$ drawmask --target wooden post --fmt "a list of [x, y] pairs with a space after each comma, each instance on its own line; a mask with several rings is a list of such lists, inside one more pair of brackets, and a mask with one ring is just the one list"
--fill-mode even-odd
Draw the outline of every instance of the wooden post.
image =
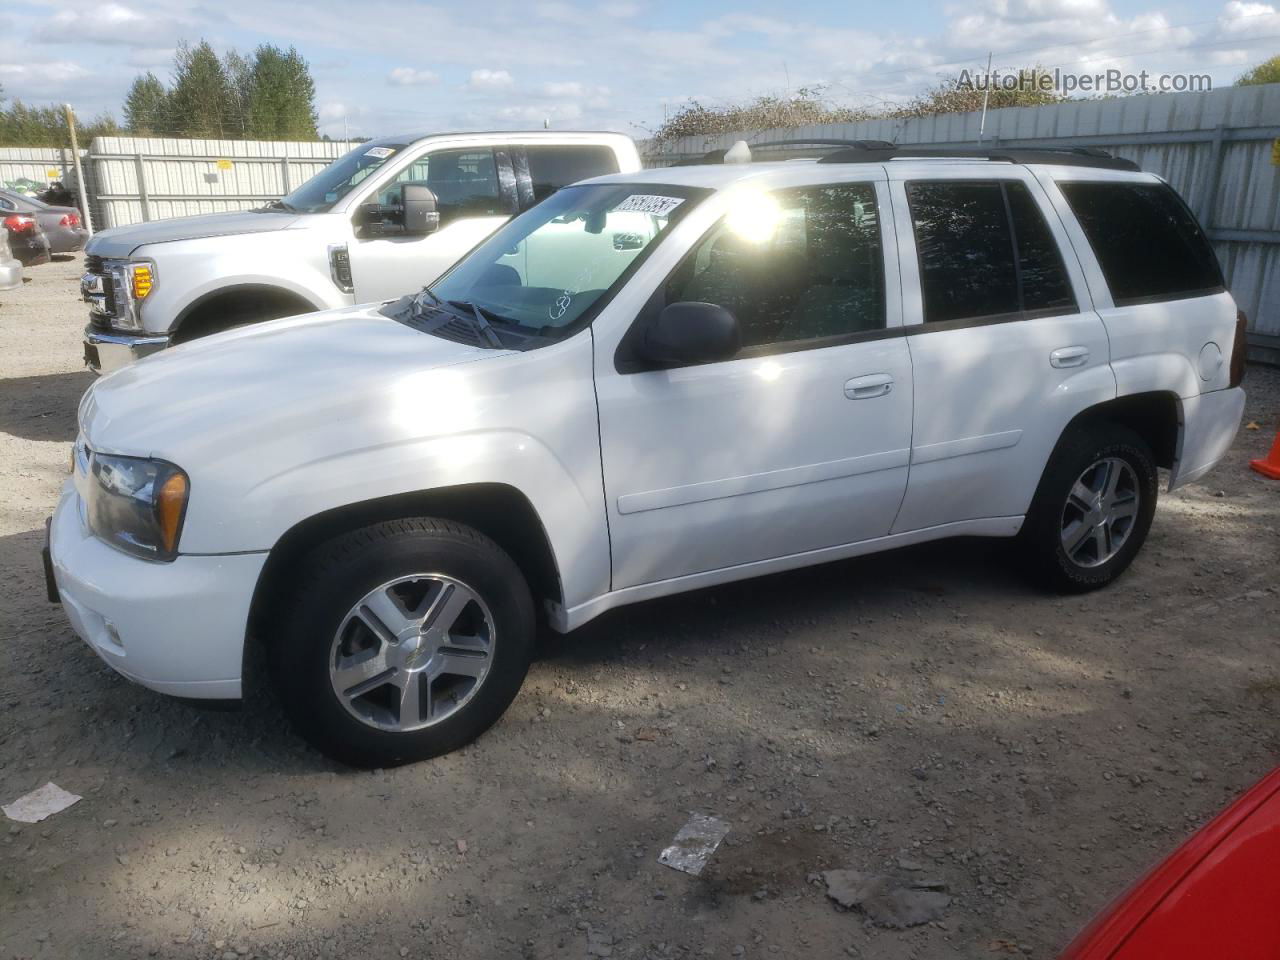
[[69, 129], [72, 153], [72, 160], [76, 174], [78, 191], [81, 204], [84, 225], [88, 234], [92, 237], [93, 231], [92, 219], [88, 201], [88, 197], [79, 154], [74, 115], [70, 104], [64, 104], [65, 115]]

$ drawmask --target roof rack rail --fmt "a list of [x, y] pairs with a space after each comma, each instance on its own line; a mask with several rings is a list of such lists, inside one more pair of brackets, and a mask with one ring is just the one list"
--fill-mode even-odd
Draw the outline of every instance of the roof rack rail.
[[[893, 145], [886, 141], [819, 138], [796, 138], [761, 142], [749, 144], [751, 150], [773, 147], [802, 146], [837, 147], [859, 149], [893, 149]], [[711, 150], [700, 157], [682, 160], [673, 166], [684, 166], [723, 163], [728, 149]]]
[[861, 146], [854, 145], [822, 157], [818, 162], [824, 164], [847, 163], [876, 163], [899, 159], [940, 159], [985, 160], [1018, 164], [1047, 164], [1133, 171], [1141, 170], [1133, 161], [1115, 157], [1105, 151], [1092, 147], [1060, 148], [994, 148], [990, 149], [933, 147]]

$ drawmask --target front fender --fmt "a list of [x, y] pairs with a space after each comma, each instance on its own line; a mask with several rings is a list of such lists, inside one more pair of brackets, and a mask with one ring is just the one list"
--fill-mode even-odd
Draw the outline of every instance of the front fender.
[[317, 311], [351, 304], [352, 298], [338, 290], [329, 275], [326, 246], [323, 238], [308, 230], [287, 230], [269, 233], [170, 242], [140, 247], [135, 256], [150, 259], [156, 264], [157, 281], [154, 291], [142, 305], [141, 316], [145, 331], [156, 334], [172, 333], [182, 318], [201, 303], [238, 287], [275, 288], [294, 296]]
[[200, 503], [194, 490], [182, 546], [183, 553], [212, 553], [269, 550], [290, 528], [317, 514], [374, 499], [474, 484], [498, 483], [516, 488], [528, 499], [543, 524], [561, 576], [567, 604], [577, 604], [608, 590], [610, 566], [603, 500], [597, 472], [593, 482], [579, 482], [581, 471], [562, 461], [547, 445], [531, 435], [509, 430], [483, 430], [357, 450], [304, 462], [260, 482], [245, 493], [232, 526], [218, 515], [217, 503]]

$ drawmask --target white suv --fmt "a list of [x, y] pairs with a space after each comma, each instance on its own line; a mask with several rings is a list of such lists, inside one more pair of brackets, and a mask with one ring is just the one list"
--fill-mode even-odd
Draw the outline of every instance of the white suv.
[[284, 197], [258, 209], [155, 221], [101, 231], [88, 242], [80, 292], [90, 308], [84, 339], [85, 363], [96, 372], [109, 372], [161, 349], [248, 323], [397, 296], [423, 288], [509, 218], [569, 183], [603, 174], [639, 170], [640, 160], [633, 140], [617, 133], [549, 132], [441, 134], [391, 137], [362, 144]]
[[1158, 466], [1176, 487], [1204, 475], [1230, 446], [1242, 415], [1243, 325], [1201, 229], [1165, 182], [1106, 157], [1067, 154], [926, 158], [892, 150], [848, 149], [816, 162], [691, 166], [604, 177], [562, 190], [505, 225], [423, 293], [386, 304], [300, 316], [223, 334], [165, 352], [98, 381], [82, 400], [74, 470], [51, 524], [52, 584], [77, 632], [118, 672], [165, 694], [239, 698], [247, 640], [265, 645], [294, 725], [323, 751], [356, 765], [386, 765], [455, 750], [494, 723], [517, 693], [530, 661], [538, 616], [566, 632], [617, 606], [701, 587], [959, 534], [1017, 538], [1029, 568], [1058, 590], [1091, 590], [1120, 576], [1143, 544], [1156, 507]]

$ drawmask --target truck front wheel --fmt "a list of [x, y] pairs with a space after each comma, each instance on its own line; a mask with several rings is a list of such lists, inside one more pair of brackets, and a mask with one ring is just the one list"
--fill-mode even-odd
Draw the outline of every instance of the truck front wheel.
[[432, 518], [411, 518], [375, 524], [340, 536], [314, 550], [303, 562], [293, 595], [277, 609], [278, 629], [273, 647], [273, 670], [286, 711], [297, 730], [321, 752], [357, 767], [387, 767], [440, 755], [463, 747], [495, 723], [516, 696], [531, 661], [535, 631], [534, 605], [527, 583], [513, 560], [491, 540], [465, 525]]

